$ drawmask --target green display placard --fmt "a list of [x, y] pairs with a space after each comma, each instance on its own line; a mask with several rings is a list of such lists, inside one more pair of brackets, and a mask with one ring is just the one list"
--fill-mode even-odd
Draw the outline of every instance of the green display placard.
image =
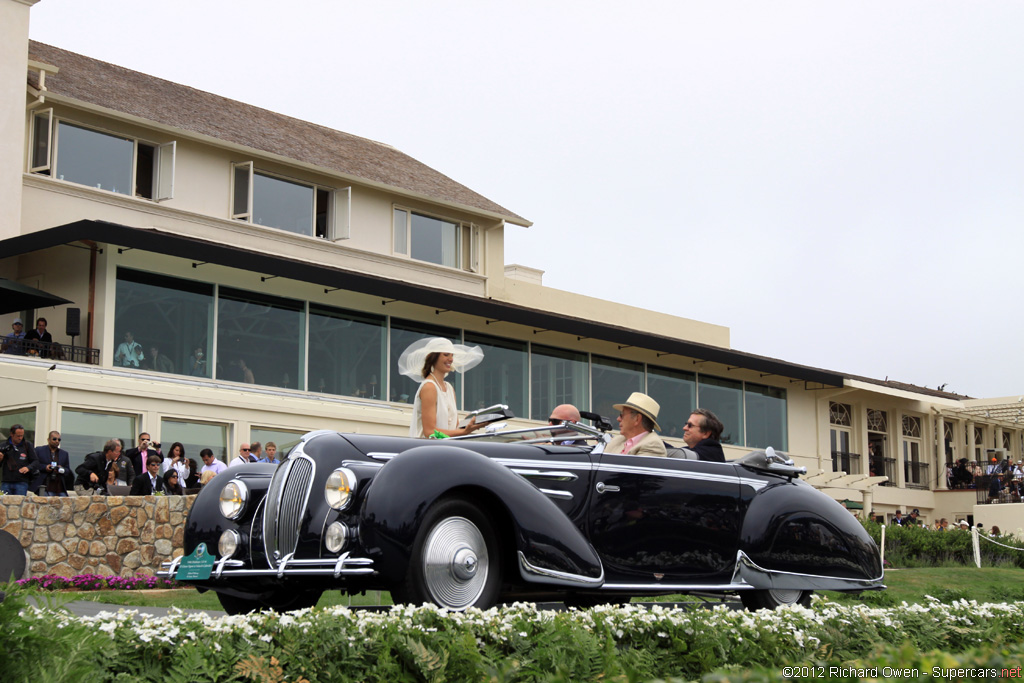
[[178, 580], [204, 580], [209, 578], [216, 558], [208, 551], [205, 543], [200, 543], [191, 554], [183, 558], [174, 577]]

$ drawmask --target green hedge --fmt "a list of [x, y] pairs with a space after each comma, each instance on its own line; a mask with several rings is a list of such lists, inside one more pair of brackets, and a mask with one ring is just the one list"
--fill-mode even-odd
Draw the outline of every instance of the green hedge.
[[881, 609], [816, 600], [811, 610], [799, 607], [752, 613], [719, 608], [686, 610], [629, 606], [551, 612], [520, 604], [498, 609], [451, 614], [432, 607], [399, 606], [382, 613], [337, 608], [219, 618], [179, 613], [167, 617], [138, 619], [130, 609], [81, 619], [53, 610], [11, 612], [22, 597], [17, 594], [0, 608], [5, 630], [3, 681], [15, 683], [22, 681], [157, 682], [238, 681], [326, 683], [376, 681], [488, 681], [501, 682], [701, 680], [781, 680], [786, 667], [803, 665], [869, 668], [875, 662], [956, 662], [950, 654], [972, 662], [1020, 654], [1024, 631], [1024, 603], [985, 605], [964, 601]]
[[[967, 530], [953, 529], [938, 531], [923, 527], [910, 525], [906, 526], [890, 525], [886, 527], [885, 559], [889, 567], [906, 568], [940, 566], [951, 564], [974, 564], [971, 532]], [[980, 543], [982, 566], [1009, 566], [1024, 567], [1024, 544], [1012, 537], [1000, 536], [993, 540], [1013, 548], [1006, 548], [981, 538]], [[881, 525], [872, 521], [861, 521], [876, 543], [881, 544]]]

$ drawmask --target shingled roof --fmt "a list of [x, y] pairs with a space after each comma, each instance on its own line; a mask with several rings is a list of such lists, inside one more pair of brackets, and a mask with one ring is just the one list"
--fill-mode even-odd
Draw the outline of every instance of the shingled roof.
[[[439, 172], [388, 145], [297, 119], [30, 40], [29, 59], [59, 67], [58, 74], [47, 74], [46, 83], [47, 92], [175, 128], [321, 167], [325, 170], [403, 190], [437, 201], [481, 210], [496, 215], [514, 224], [529, 226], [530, 222]], [[37, 72], [29, 69], [29, 85], [37, 86]]]

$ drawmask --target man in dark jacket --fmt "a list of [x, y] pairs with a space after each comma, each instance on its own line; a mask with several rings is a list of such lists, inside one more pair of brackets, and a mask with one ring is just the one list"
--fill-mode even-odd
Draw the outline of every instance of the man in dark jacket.
[[124, 454], [132, 464], [134, 468], [135, 476], [143, 476], [146, 472], [146, 464], [150, 456], [157, 456], [162, 462], [162, 457], [158, 451], [150, 446], [153, 446], [150, 434], [146, 432], [142, 432], [139, 436], [137, 447], [128, 450]]
[[129, 486], [133, 483], [135, 477], [134, 468], [125, 456], [121, 453], [122, 445], [119, 439], [110, 439], [104, 445], [102, 452], [97, 452], [86, 455], [83, 463], [76, 468], [77, 479], [75, 484], [82, 487], [84, 493], [89, 494], [96, 490], [105, 495], [108, 476], [107, 472], [115, 462], [118, 464], [119, 478], [124, 479]]
[[29, 488], [41, 495], [68, 497], [68, 491], [74, 486], [74, 474], [71, 468], [68, 452], [60, 447], [61, 441], [61, 434], [56, 431], [50, 431], [47, 444], [36, 448], [39, 473]]
[[2, 481], [0, 481], [0, 490], [7, 494], [26, 496], [30, 484], [38, 473], [38, 467], [35, 450], [32, 444], [25, 439], [25, 432], [23, 426], [18, 423], [10, 427], [8, 440], [0, 445], [0, 470], [2, 470]]
[[687, 446], [697, 453], [699, 460], [715, 462], [725, 462], [724, 452], [719, 440], [724, 427], [721, 421], [710, 410], [699, 408], [692, 412], [683, 430], [683, 438]]
[[161, 459], [155, 455], [149, 457], [147, 461], [147, 472], [141, 475], [136, 477], [129, 494], [134, 496], [151, 495], [155, 493], [164, 491], [164, 480], [159, 474]]

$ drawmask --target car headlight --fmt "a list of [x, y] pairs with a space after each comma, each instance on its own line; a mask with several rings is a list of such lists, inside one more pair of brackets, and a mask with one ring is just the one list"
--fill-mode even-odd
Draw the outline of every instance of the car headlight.
[[355, 493], [357, 480], [355, 474], [347, 468], [337, 468], [328, 477], [325, 486], [325, 497], [329, 506], [336, 510], [341, 510], [348, 506], [353, 498]]
[[218, 544], [219, 554], [221, 558], [229, 558], [234, 555], [241, 542], [240, 534], [236, 531], [230, 529], [223, 532], [220, 537]]
[[346, 545], [348, 537], [348, 527], [344, 524], [340, 522], [333, 522], [327, 529], [325, 537], [325, 544], [329, 552], [336, 553], [340, 552]]
[[226, 485], [221, 491], [219, 501], [220, 511], [223, 516], [229, 519], [236, 519], [244, 513], [249, 497], [249, 492], [247, 487], [241, 480], [235, 479]]

